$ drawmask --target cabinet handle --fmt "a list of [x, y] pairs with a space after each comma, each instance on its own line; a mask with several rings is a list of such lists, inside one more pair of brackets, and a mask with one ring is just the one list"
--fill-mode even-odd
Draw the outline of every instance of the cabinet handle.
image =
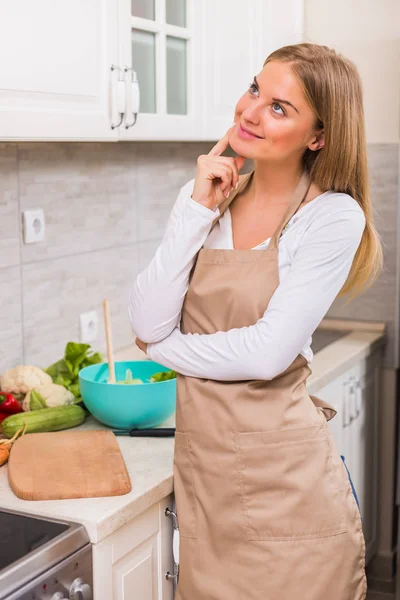
[[[125, 129], [129, 129], [131, 127], [136, 124], [137, 116], [139, 112], [140, 100], [140, 93], [139, 84], [136, 72], [131, 68], [125, 66], [124, 71], [125, 78], [126, 100], [125, 123]], [[133, 114], [133, 122], [129, 124], [127, 121], [127, 115]]]
[[[119, 75], [121, 68], [115, 65], [111, 65], [111, 129], [113, 130], [119, 127], [122, 123], [125, 111], [124, 105], [125, 103], [124, 94], [125, 82], [119, 79]], [[117, 123], [115, 122], [119, 117], [119, 121]]]
[[173, 527], [176, 528], [178, 527], [177, 522], [177, 517], [176, 513], [171, 510], [167, 507], [165, 510], [165, 516], [172, 517], [173, 521]]
[[350, 423], [357, 418], [358, 414], [358, 412], [356, 402], [356, 386], [355, 382], [356, 378], [353, 374], [349, 380], [349, 409]]
[[171, 573], [168, 569], [165, 576], [167, 580], [171, 580], [177, 578], [178, 576], [179, 571], [175, 572], [177, 573], [171, 574]]
[[343, 409], [343, 417], [342, 421], [343, 425], [343, 428], [347, 427], [350, 423], [349, 416], [349, 400], [348, 387], [348, 383], [347, 381], [343, 383], [343, 401], [342, 405]]
[[174, 563], [179, 566], [179, 547], [180, 541], [179, 530], [176, 513], [172, 511], [167, 507], [165, 510], [165, 515], [173, 517], [173, 553]]
[[362, 391], [362, 387], [360, 379], [357, 379], [356, 386], [356, 402], [357, 416], [356, 414], [357, 418], [362, 409], [363, 401]]

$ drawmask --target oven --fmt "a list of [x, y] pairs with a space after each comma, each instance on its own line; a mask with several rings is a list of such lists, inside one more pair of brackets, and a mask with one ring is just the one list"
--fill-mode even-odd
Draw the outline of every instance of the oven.
[[0, 510], [0, 600], [93, 600], [92, 547], [85, 529], [83, 525], [66, 521], [29, 515], [18, 511]]

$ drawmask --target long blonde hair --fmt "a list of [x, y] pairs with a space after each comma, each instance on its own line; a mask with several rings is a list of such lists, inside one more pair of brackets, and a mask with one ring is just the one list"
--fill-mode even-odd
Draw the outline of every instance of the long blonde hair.
[[338, 295], [342, 296], [351, 292], [351, 299], [372, 285], [382, 269], [383, 261], [382, 245], [374, 224], [368, 171], [362, 83], [356, 65], [349, 59], [326, 46], [309, 43], [302, 43], [285, 46], [271, 53], [264, 62], [264, 66], [273, 59], [290, 63], [302, 86], [306, 97], [316, 116], [316, 127], [324, 130], [325, 146], [317, 151], [306, 150], [303, 157], [305, 166], [310, 174], [311, 181], [315, 182], [323, 191], [332, 190], [349, 194], [356, 200], [364, 212], [366, 224], [359, 247], [356, 253], [348, 276]]

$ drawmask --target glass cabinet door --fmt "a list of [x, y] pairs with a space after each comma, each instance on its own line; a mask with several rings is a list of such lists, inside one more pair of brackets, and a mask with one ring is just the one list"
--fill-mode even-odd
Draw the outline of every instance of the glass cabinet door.
[[155, 21], [155, 0], [131, 0], [131, 12], [132, 16], [138, 17]]
[[131, 23], [132, 67], [137, 74], [140, 90], [140, 114], [173, 115], [187, 115], [189, 111], [188, 100], [188, 52], [192, 33], [188, 27], [187, 0], [131, 0]]
[[156, 113], [156, 35], [155, 33], [137, 29], [132, 29], [132, 42], [133, 68], [136, 71], [140, 87], [140, 94], [141, 98], [140, 107], [140, 112], [149, 113]]

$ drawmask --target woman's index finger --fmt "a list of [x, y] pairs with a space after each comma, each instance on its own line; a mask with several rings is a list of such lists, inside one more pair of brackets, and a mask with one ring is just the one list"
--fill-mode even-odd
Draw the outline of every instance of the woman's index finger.
[[218, 141], [208, 154], [211, 156], [218, 156], [224, 152], [227, 148], [229, 144], [229, 140], [230, 134], [233, 129], [235, 126], [234, 124], [233, 126], [229, 128], [222, 138]]

